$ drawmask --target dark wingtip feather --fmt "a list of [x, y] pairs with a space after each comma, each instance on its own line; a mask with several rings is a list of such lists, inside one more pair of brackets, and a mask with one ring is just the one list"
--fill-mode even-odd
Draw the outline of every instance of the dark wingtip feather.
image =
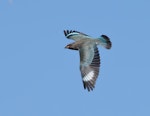
[[64, 29], [64, 34], [66, 37], [67, 33]]
[[72, 30], [68, 31], [70, 30], [64, 30], [64, 35], [66, 36], [71, 33], [75, 31]]
[[64, 35], [66, 36], [73, 31], [65, 30], [64, 31]]
[[103, 37], [105, 39], [107, 44], [106, 48], [109, 49], [112, 47], [112, 44], [109, 37], [105, 35], [101, 35], [101, 37]]
[[95, 87], [93, 83], [93, 82], [90, 81], [86, 82], [83, 81], [84, 89], [86, 89], [90, 92], [91, 90], [92, 92]]

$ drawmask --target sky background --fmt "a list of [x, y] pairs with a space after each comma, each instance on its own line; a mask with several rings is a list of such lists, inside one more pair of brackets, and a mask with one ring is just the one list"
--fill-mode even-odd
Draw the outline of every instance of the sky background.
[[[150, 46], [150, 0], [90, 0], [34, 0], [0, 0], [0, 116], [150, 116]], [[96, 84], [96, 88], [91, 93], [83, 89], [79, 67], [79, 53], [76, 51], [72, 51], [64, 48], [68, 43], [72, 43], [74, 41], [66, 39], [63, 33], [64, 29], [71, 29], [79, 31], [94, 37], [98, 37], [102, 34], [109, 36], [112, 42], [112, 49], [109, 50], [99, 47], [101, 62], [100, 74]]]

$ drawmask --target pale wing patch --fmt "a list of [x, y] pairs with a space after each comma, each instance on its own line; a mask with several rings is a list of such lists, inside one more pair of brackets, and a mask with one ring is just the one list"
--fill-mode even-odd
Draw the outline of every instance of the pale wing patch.
[[67, 34], [66, 37], [77, 35], [80, 33], [74, 32], [71, 33]]
[[87, 82], [88, 81], [92, 80], [92, 79], [94, 76], [94, 71], [90, 71], [87, 75], [84, 76], [83, 81]]

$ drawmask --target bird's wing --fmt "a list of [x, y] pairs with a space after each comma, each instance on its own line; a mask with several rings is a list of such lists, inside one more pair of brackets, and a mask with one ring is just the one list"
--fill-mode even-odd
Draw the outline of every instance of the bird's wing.
[[78, 41], [82, 39], [91, 39], [91, 37], [83, 33], [76, 31], [72, 30], [68, 31], [70, 30], [64, 30], [64, 36], [65, 34], [66, 38], [71, 39], [75, 41]]
[[84, 46], [79, 50], [80, 54], [80, 69], [83, 82], [84, 88], [84, 89], [88, 89], [88, 91], [93, 90], [94, 86], [95, 88], [95, 83], [99, 73], [100, 62], [100, 58], [98, 49], [95, 45], [95, 47], [91, 46]]

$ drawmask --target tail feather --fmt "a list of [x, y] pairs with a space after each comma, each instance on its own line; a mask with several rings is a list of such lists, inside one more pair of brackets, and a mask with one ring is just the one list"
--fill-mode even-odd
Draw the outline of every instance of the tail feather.
[[101, 35], [101, 37], [97, 39], [99, 39], [101, 41], [98, 43], [107, 49], [110, 49], [112, 45], [112, 44], [109, 37], [105, 35]]

